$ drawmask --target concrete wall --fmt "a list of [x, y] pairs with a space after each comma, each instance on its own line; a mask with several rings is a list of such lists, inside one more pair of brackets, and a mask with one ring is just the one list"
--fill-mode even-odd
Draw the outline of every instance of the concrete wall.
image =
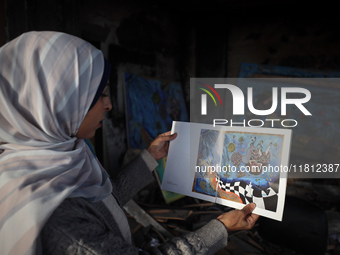
[[176, 16], [169, 15], [167, 12], [155, 10], [151, 7], [147, 7], [137, 2], [129, 1], [117, 4], [109, 1], [103, 1], [103, 4], [99, 6], [93, 6], [93, 1], [84, 1], [81, 7], [80, 12], [81, 36], [97, 45], [103, 52], [112, 65], [112, 70], [110, 82], [113, 86], [110, 90], [113, 106], [113, 110], [108, 115], [104, 125], [102, 136], [102, 141], [95, 141], [98, 143], [103, 143], [104, 148], [101, 153], [103, 156], [102, 160], [106, 168], [114, 172], [114, 169], [118, 169], [128, 148], [126, 129], [125, 107], [124, 94], [123, 73], [128, 72], [149, 77], [153, 77], [161, 80], [176, 81], [181, 82], [182, 73], [181, 66], [183, 49], [182, 44], [183, 40], [180, 36], [180, 25]]
[[340, 32], [336, 21], [315, 18], [311, 20], [299, 20], [294, 17], [284, 20], [279, 20], [272, 22], [263, 22], [254, 20], [253, 22], [239, 24], [235, 23], [232, 27], [228, 36], [228, 77], [237, 77], [239, 73], [240, 63], [245, 62], [270, 65], [293, 67], [317, 71], [340, 71]]

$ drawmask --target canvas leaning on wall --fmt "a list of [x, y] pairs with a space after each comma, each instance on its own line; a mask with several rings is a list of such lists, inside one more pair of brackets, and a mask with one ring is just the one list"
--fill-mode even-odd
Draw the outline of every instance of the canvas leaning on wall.
[[[187, 121], [188, 117], [182, 90], [180, 83], [169, 81], [162, 81], [155, 78], [146, 78], [138, 75], [124, 72], [124, 83], [126, 102], [126, 109], [128, 136], [128, 142], [129, 148], [145, 149], [159, 134], [169, 131], [173, 120]], [[158, 166], [155, 172], [155, 176], [160, 186], [161, 184], [164, 170], [166, 162], [166, 158], [158, 159]], [[166, 203], [170, 203], [183, 197], [183, 195], [162, 190], [162, 193]]]
[[282, 220], [286, 190], [288, 165], [292, 132], [288, 129], [262, 128], [215, 126], [204, 124], [181, 122], [173, 122], [172, 133], [177, 132], [178, 136], [170, 145], [162, 186], [162, 189], [240, 209], [246, 204], [253, 202], [257, 205], [254, 213], [277, 220]]

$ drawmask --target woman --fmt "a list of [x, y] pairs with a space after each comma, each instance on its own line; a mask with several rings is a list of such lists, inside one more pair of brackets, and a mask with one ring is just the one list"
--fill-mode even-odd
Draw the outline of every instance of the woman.
[[[125, 168], [115, 180], [111, 180], [85, 142], [85, 138], [93, 137], [96, 131], [101, 125], [105, 112], [111, 110], [112, 106], [106, 92], [106, 86], [109, 74], [109, 65], [105, 60], [102, 53], [90, 44], [77, 37], [57, 32], [30, 32], [22, 35], [0, 48], [0, 147], [3, 151], [0, 155], [0, 254], [137, 254], [138, 250], [133, 244], [126, 218], [121, 208], [135, 193], [152, 180], [151, 172], [157, 164], [156, 160], [165, 156], [167, 152], [168, 141], [175, 139], [176, 135], [164, 134], [157, 137], [147, 149]], [[213, 253], [227, 244], [227, 230], [250, 229], [259, 217], [251, 213], [255, 206], [251, 204], [243, 209], [224, 214], [201, 229], [184, 237], [171, 240], [156, 249], [154, 253], [175, 254]]]

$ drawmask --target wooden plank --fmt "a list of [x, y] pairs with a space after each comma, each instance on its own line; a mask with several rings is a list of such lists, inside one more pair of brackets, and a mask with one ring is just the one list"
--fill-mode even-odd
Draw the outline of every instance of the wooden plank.
[[173, 237], [171, 233], [162, 226], [153, 218], [147, 213], [138, 205], [132, 200], [131, 200], [123, 207], [127, 213], [134, 217], [134, 219], [144, 227], [152, 226], [156, 230], [164, 236], [168, 238], [172, 238]]

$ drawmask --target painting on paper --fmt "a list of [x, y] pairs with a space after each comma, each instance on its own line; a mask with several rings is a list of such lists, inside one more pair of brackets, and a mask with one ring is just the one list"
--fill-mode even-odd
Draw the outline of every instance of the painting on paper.
[[247, 204], [253, 202], [257, 205], [253, 213], [280, 221], [282, 220], [285, 200], [289, 161], [292, 130], [288, 129], [244, 127], [234, 127], [186, 122], [173, 122], [172, 133], [176, 133], [182, 138], [171, 141], [168, 154], [168, 159], [162, 185], [162, 189], [182, 194], [218, 204], [238, 209], [242, 209]]
[[193, 183], [193, 187], [192, 191], [215, 197], [215, 196], [223, 199], [244, 204], [255, 202], [258, 208], [275, 212], [277, 208], [278, 198], [278, 190], [280, 178], [280, 167], [282, 163], [283, 135], [277, 134], [265, 134], [253, 132], [246, 133], [242, 132], [233, 132], [217, 130], [202, 129], [199, 143], [195, 177]]

